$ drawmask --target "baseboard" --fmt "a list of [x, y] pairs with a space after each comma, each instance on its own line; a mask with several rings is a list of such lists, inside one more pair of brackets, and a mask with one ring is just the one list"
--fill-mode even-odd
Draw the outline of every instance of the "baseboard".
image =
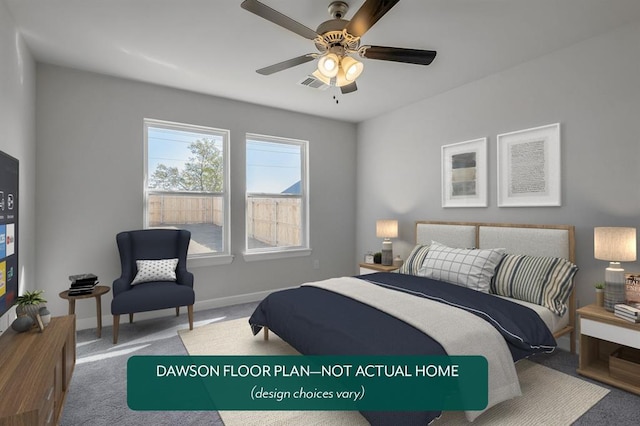
[[[278, 289], [258, 292], [231, 296], [219, 298], [200, 301], [196, 301], [194, 307], [194, 311], [210, 309], [236, 305], [246, 303], [257, 302], [263, 299], [272, 292], [286, 289], [287, 288]], [[175, 315], [175, 308], [161, 310], [137, 313], [135, 315], [135, 321], [172, 316]], [[97, 317], [90, 317], [76, 320], [76, 324], [77, 330], [90, 329], [96, 329]], [[113, 321], [112, 315], [102, 315], [102, 321], [103, 327], [111, 326]], [[128, 321], [127, 314], [121, 318], [121, 324]], [[186, 315], [186, 308], [181, 308], [181, 315]]]

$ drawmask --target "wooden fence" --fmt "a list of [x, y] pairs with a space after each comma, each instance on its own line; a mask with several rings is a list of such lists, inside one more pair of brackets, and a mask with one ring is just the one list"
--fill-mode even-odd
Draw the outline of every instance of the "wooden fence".
[[[261, 244], [269, 247], [290, 246], [299, 246], [301, 242], [301, 221], [302, 217], [300, 199], [290, 198], [250, 198], [247, 207], [247, 230], [248, 238], [257, 241], [252, 248], [256, 248]], [[150, 194], [148, 198], [148, 218], [150, 227], [173, 225], [202, 224], [210, 224], [222, 226], [224, 217], [223, 198], [218, 196], [192, 195], [161, 193], [159, 194]]]
[[302, 219], [300, 199], [294, 198], [250, 198], [247, 204], [247, 234], [249, 239], [254, 239], [262, 243], [272, 247], [293, 246], [300, 246], [301, 242], [301, 219]]
[[223, 198], [218, 196], [188, 195], [166, 194], [151, 194], [148, 198], [148, 223], [150, 227], [170, 225], [195, 224], [213, 224], [222, 226], [224, 217], [223, 212]]

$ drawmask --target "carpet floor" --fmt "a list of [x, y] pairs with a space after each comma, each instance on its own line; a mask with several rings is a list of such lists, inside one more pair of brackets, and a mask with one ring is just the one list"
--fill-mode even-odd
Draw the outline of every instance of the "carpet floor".
[[[177, 331], [187, 329], [186, 312], [179, 317], [172, 316], [120, 325], [119, 344], [113, 345], [111, 341], [111, 327], [103, 327], [103, 339], [96, 339], [94, 330], [82, 330], [77, 332], [77, 361], [61, 420], [62, 426], [89, 425], [93, 426], [134, 425], [183, 425], [224, 426], [217, 411], [134, 411], [128, 408], [126, 396], [126, 366], [128, 357], [135, 355], [188, 355]], [[640, 397], [633, 394], [592, 381], [586, 380], [611, 390], [608, 394], [572, 424], [578, 426], [614, 424], [620, 426], [637, 424], [640, 417]], [[250, 316], [257, 303], [239, 305], [195, 312], [195, 327]], [[551, 354], [541, 355], [530, 358], [534, 362], [575, 377], [583, 378], [575, 373], [578, 360], [577, 356], [558, 350]], [[564, 426], [566, 423], [546, 423], [550, 426]]]
[[[473, 422], [474, 425], [484, 426], [493, 425], [511, 425], [570, 424], [578, 418], [608, 393], [607, 389], [527, 360], [522, 360], [516, 364], [523, 396], [503, 402], [485, 413]], [[272, 335], [268, 341], [264, 341], [260, 336], [254, 337], [250, 332], [246, 318], [207, 325], [192, 330], [181, 330], [179, 334], [189, 354], [194, 355], [284, 355], [299, 354], [279, 338]], [[220, 414], [226, 426], [244, 426], [269, 424], [292, 425], [303, 423], [308, 426], [334, 424], [354, 426], [367, 425], [366, 420], [356, 412], [298, 411], [269, 411], [265, 412], [247, 411], [221, 411]], [[468, 425], [463, 412], [448, 412], [431, 425], [436, 426]]]

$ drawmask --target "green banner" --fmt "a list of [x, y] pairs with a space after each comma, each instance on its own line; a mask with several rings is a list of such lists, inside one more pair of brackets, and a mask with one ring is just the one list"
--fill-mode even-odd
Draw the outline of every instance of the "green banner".
[[127, 399], [129, 407], [134, 410], [413, 410], [482, 410], [488, 405], [488, 367], [486, 359], [480, 356], [131, 356], [127, 366]]

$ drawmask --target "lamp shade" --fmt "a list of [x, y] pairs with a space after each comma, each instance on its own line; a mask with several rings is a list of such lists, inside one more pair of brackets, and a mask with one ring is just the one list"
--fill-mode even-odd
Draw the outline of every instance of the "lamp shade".
[[636, 228], [626, 227], [594, 227], [594, 256], [596, 259], [616, 262], [628, 262], [636, 260]]
[[341, 66], [343, 70], [345, 75], [345, 79], [349, 82], [353, 82], [359, 77], [362, 72], [364, 67], [363, 63], [349, 56], [344, 56], [341, 61]]
[[333, 53], [329, 53], [321, 57], [318, 62], [318, 69], [322, 75], [329, 78], [333, 78], [337, 75], [339, 68], [339, 59], [337, 55]]
[[335, 87], [342, 87], [351, 83], [345, 78], [344, 70], [339, 69], [337, 75], [331, 78], [325, 76], [318, 70], [314, 71], [312, 74], [313, 77], [323, 82], [324, 84]]
[[377, 220], [376, 225], [376, 236], [379, 238], [396, 238], [398, 235], [398, 220]]
[[312, 74], [312, 76], [321, 81], [325, 84], [330, 86], [331, 85], [331, 81], [332, 79], [325, 76], [318, 70], [315, 70]]

